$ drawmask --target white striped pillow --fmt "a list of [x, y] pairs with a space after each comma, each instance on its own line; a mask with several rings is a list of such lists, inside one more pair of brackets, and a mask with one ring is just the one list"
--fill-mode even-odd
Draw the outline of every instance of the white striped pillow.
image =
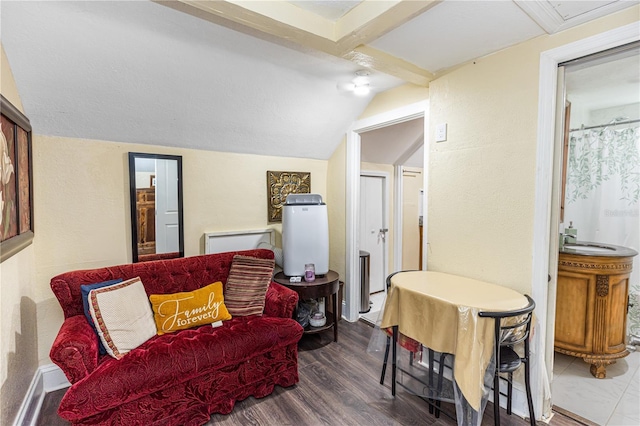
[[157, 331], [150, 303], [144, 287], [139, 276], [126, 281], [106, 287], [99, 288], [91, 290], [88, 297], [90, 313], [95, 325], [99, 336], [108, 354], [117, 359], [121, 358], [126, 353], [134, 349], [155, 335]]
[[239, 255], [235, 255], [233, 259], [225, 289], [224, 299], [228, 312], [233, 316], [261, 315], [264, 309], [265, 299], [267, 289], [271, 282], [274, 265], [274, 259], [263, 259]]

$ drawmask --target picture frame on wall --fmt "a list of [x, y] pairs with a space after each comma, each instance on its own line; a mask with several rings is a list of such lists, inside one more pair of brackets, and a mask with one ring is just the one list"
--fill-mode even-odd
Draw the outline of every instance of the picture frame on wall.
[[32, 143], [32, 129], [28, 118], [3, 96], [0, 95], [1, 128], [0, 151], [0, 262], [4, 261], [31, 244], [34, 236], [33, 211]]
[[282, 208], [286, 201], [286, 197], [290, 194], [295, 193], [310, 193], [311, 185], [310, 176], [310, 172], [269, 171], [267, 171], [267, 189], [268, 211], [268, 222], [282, 222]]

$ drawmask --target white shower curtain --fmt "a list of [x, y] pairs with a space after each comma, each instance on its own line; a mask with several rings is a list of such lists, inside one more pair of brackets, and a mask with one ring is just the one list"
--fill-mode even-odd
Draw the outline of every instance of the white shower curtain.
[[[575, 131], [571, 133], [567, 173], [567, 180], [564, 225], [566, 229], [571, 221], [578, 232], [578, 240], [618, 245], [640, 250], [640, 128], [637, 122], [629, 126], [613, 126], [588, 130]], [[635, 306], [629, 310], [628, 329], [630, 335], [640, 335], [640, 256], [635, 256], [630, 283], [630, 294], [632, 302], [635, 298]]]

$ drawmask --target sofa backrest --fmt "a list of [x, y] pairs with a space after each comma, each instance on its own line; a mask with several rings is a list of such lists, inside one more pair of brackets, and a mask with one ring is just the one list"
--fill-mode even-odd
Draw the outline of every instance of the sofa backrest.
[[126, 280], [131, 278], [140, 277], [143, 283], [147, 294], [167, 294], [194, 290], [221, 280], [225, 286], [233, 257], [238, 254], [260, 258], [273, 259], [273, 251], [262, 249], [251, 250], [221, 253], [165, 260], [136, 263], [94, 269], [73, 271], [61, 274], [51, 279], [50, 285], [62, 308], [65, 319], [77, 315], [83, 314], [83, 309], [80, 286], [120, 278]]

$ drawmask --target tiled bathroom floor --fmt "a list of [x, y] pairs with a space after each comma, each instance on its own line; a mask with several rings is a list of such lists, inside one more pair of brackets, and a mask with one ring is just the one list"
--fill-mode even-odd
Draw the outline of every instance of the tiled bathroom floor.
[[603, 379], [596, 379], [589, 373], [589, 365], [580, 359], [555, 352], [554, 365], [554, 377], [552, 385], [552, 403], [556, 406], [578, 415], [599, 425], [622, 426], [631, 425], [636, 426], [640, 425], [640, 352], [637, 351], [607, 367], [607, 377]]
[[368, 313], [360, 314], [360, 318], [370, 323], [371, 324], [375, 325], [381, 310], [382, 310], [385, 299], [385, 295], [384, 291], [370, 295], [370, 303], [371, 309]]

